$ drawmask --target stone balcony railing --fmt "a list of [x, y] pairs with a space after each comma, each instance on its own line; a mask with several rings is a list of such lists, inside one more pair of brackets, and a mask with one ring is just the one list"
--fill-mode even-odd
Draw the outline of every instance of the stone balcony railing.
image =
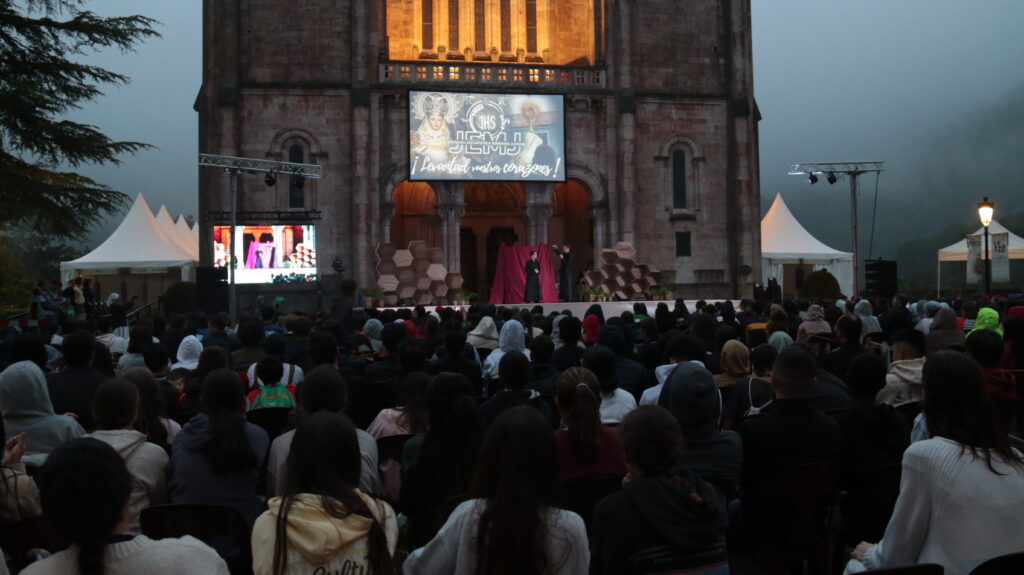
[[434, 85], [452, 88], [456, 87], [487, 86], [506, 88], [537, 88], [553, 90], [578, 89], [603, 89], [605, 85], [605, 72], [604, 68], [586, 67], [577, 68], [536, 65], [506, 65], [481, 63], [423, 62], [393, 61], [380, 64], [380, 83], [385, 84], [397, 84]]

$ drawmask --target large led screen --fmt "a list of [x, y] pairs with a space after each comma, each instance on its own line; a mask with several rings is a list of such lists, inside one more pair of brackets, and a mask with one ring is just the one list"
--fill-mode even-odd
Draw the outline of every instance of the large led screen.
[[315, 225], [277, 225], [241, 225], [235, 228], [238, 235], [234, 258], [229, 258], [231, 246], [231, 226], [213, 226], [214, 267], [227, 267], [231, 259], [235, 261], [235, 283], [264, 283], [306, 281], [316, 280], [317, 270]]
[[444, 92], [409, 91], [409, 155], [410, 179], [416, 181], [457, 180], [523, 181], [565, 181], [564, 97], [560, 95], [480, 94]]

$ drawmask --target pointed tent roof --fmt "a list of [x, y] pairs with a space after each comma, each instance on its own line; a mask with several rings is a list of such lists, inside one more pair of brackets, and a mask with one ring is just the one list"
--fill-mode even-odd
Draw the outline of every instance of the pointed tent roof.
[[179, 234], [191, 248], [193, 256], [198, 260], [198, 237], [193, 234], [192, 230], [188, 225], [183, 215], [180, 214], [175, 225]]
[[193, 253], [191, 240], [183, 237], [177, 227], [170, 215], [165, 205], [161, 205], [156, 217], [156, 219], [165, 235], [169, 239], [183, 249], [195, 259], [197, 259], [197, 253]]
[[781, 198], [781, 194], [777, 194], [773, 203], [761, 222], [761, 249], [763, 258], [776, 259], [831, 260], [852, 260], [852, 253], [842, 252], [829, 247], [810, 234], [798, 221]]
[[70, 262], [61, 262], [62, 276], [70, 277], [77, 270], [95, 270], [100, 269], [177, 267], [190, 264], [196, 259], [188, 251], [167, 235], [152, 213], [142, 194], [139, 194], [131, 208], [115, 231], [99, 246], [88, 254]]
[[[1005, 232], [1009, 234], [1009, 259], [1024, 259], [1024, 239], [1010, 231], [998, 222], [994, 220], [990, 223], [989, 230], [990, 234], [1000, 233]], [[967, 239], [964, 238], [959, 241], [939, 250], [938, 251], [938, 261], [967, 261], [968, 248], [967, 247]], [[980, 235], [984, 233], [984, 227], [979, 227], [975, 234]]]
[[192, 225], [191, 231], [193, 236], [194, 236], [197, 247], [199, 242], [199, 237], [198, 222], [197, 222]]

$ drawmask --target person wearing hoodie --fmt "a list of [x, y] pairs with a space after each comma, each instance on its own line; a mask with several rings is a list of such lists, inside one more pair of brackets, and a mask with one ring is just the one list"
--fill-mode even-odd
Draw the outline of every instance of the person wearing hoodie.
[[659, 406], [642, 406], [625, 417], [619, 429], [629, 473], [621, 491], [605, 498], [596, 507], [591, 534], [590, 575], [630, 573], [681, 573], [695, 571], [703, 573], [728, 573], [725, 534], [728, 521], [725, 509], [726, 502], [721, 493], [691, 471], [677, 467], [678, 453], [685, 452], [681, 432], [675, 418]]
[[812, 304], [807, 310], [805, 320], [798, 326], [796, 341], [801, 342], [807, 342], [814, 334], [823, 334], [832, 335], [832, 328], [825, 319], [824, 310], [819, 304]]
[[1004, 334], [1000, 328], [1000, 317], [998, 311], [989, 307], [985, 307], [978, 311], [975, 327], [967, 334], [969, 336], [976, 331], [986, 329], [994, 331], [1001, 336]]
[[125, 520], [129, 522], [133, 532], [139, 533], [138, 517], [142, 510], [150, 506], [163, 503], [166, 495], [166, 469], [169, 457], [163, 448], [147, 441], [146, 435], [132, 428], [139, 414], [140, 400], [136, 385], [126, 379], [111, 379], [100, 385], [94, 396], [92, 410], [97, 423], [97, 430], [88, 436], [111, 445], [124, 461], [132, 478], [132, 489], [127, 503]]
[[502, 355], [498, 370], [498, 379], [501, 389], [493, 395], [480, 406], [480, 410], [485, 426], [489, 425], [504, 411], [517, 405], [528, 405], [538, 410], [552, 423], [552, 427], [556, 427], [558, 423], [557, 414], [553, 413], [549, 404], [536, 390], [526, 388], [531, 379], [531, 366], [529, 358], [523, 353], [516, 351], [511, 351]]
[[369, 339], [374, 356], [380, 353], [383, 348], [383, 343], [381, 339], [383, 328], [383, 323], [378, 319], [374, 318], [370, 318], [363, 325], [361, 333]]
[[679, 364], [687, 363], [700, 368], [706, 368], [702, 360], [706, 357], [706, 349], [702, 341], [697, 338], [687, 334], [677, 334], [666, 343], [665, 350], [665, 363], [655, 368], [655, 376], [657, 380], [657, 384], [643, 392], [639, 405], [656, 405], [666, 381]]
[[357, 486], [360, 480], [361, 454], [354, 424], [344, 415], [328, 411], [321, 411], [301, 419], [292, 440], [284, 492], [268, 502], [269, 509], [256, 520], [251, 537], [254, 575], [304, 575], [312, 573], [361, 573], [384, 574], [393, 572], [392, 556], [397, 545], [398, 531], [395, 513], [388, 504], [360, 491]]
[[866, 299], [860, 299], [854, 307], [854, 314], [860, 319], [862, 327], [860, 341], [863, 346], [866, 336], [872, 334], [879, 333], [883, 331], [880, 323], [873, 313], [871, 302]]
[[993, 330], [974, 330], [966, 339], [967, 354], [979, 365], [984, 381], [985, 393], [994, 403], [997, 419], [997, 429], [1001, 432], [1009, 432], [1020, 402], [1014, 373], [998, 367], [1004, 350], [1002, 337]]
[[729, 499], [735, 494], [743, 471], [743, 443], [739, 434], [732, 430], [720, 431], [719, 426], [723, 406], [720, 392], [711, 373], [697, 365], [686, 363], [677, 367], [666, 382], [658, 399], [658, 405], [668, 410], [676, 420], [681, 430], [686, 450], [677, 460], [677, 465], [691, 471], [718, 488]]
[[964, 332], [959, 327], [956, 313], [952, 308], [943, 307], [935, 315], [926, 338], [928, 353], [945, 349], [952, 349], [958, 351], [963, 351], [965, 347], [965, 339]]
[[170, 499], [174, 503], [212, 503], [230, 506], [239, 511], [250, 526], [267, 507], [257, 492], [260, 470], [269, 446], [268, 435], [264, 430], [244, 419], [245, 398], [243, 386], [235, 373], [226, 367], [212, 371], [203, 378], [200, 398], [201, 412], [192, 417], [176, 436], [172, 445], [169, 478]]
[[498, 348], [491, 352], [483, 362], [482, 375], [485, 383], [498, 378], [498, 367], [503, 355], [514, 351], [522, 353], [529, 359], [531, 354], [526, 347], [525, 328], [518, 320], [512, 319], [505, 322], [500, 331]]
[[556, 449], [558, 454], [560, 477], [563, 482], [590, 477], [625, 476], [626, 469], [616, 427], [602, 426], [599, 409], [601, 401], [600, 386], [597, 376], [585, 368], [575, 367], [564, 372], [558, 380], [556, 406], [567, 428], [555, 432]]
[[926, 339], [923, 333], [915, 329], [906, 329], [894, 333], [892, 337], [893, 353], [886, 380], [886, 386], [879, 391], [875, 401], [879, 404], [886, 404], [895, 407], [910, 403], [921, 402], [924, 397], [921, 376], [923, 367], [925, 363]]
[[26, 360], [13, 363], [0, 374], [0, 407], [5, 427], [5, 441], [24, 433], [26, 450], [22, 460], [27, 467], [39, 467], [44, 464], [49, 453], [65, 442], [82, 436], [86, 432], [73, 417], [55, 414], [48, 392], [44, 374], [36, 363]]
[[498, 348], [500, 336], [493, 317], [487, 316], [483, 316], [472, 330], [467, 335], [467, 343], [477, 351], [482, 362], [492, 352]]

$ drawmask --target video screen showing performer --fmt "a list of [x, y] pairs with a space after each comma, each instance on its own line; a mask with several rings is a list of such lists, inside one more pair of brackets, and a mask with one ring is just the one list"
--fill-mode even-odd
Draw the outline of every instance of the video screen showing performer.
[[[269, 283], [274, 281], [275, 276], [315, 276], [317, 272], [315, 225], [251, 225], [236, 227], [238, 238], [235, 255], [236, 283]], [[232, 233], [229, 226], [215, 226], [213, 231], [214, 267], [228, 267]]]

